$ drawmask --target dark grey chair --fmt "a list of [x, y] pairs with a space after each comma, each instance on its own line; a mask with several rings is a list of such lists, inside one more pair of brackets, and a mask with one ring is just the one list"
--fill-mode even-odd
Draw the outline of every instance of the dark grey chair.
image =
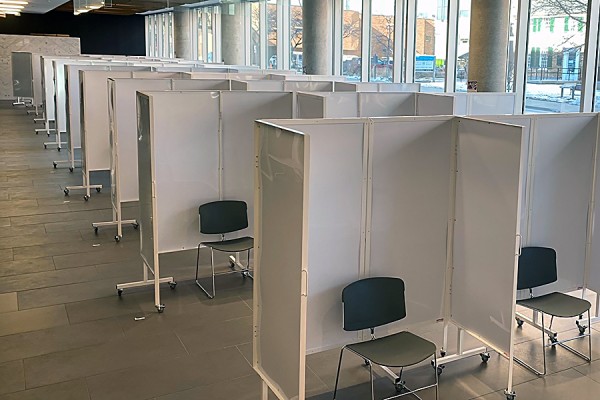
[[[435, 344], [409, 332], [405, 331], [375, 339], [375, 328], [406, 318], [405, 293], [405, 286], [402, 279], [390, 277], [375, 277], [360, 280], [352, 283], [344, 288], [342, 293], [343, 313], [343, 329], [347, 331], [356, 331], [369, 329], [371, 333], [371, 340], [348, 345], [343, 347], [340, 354], [333, 399], [336, 398], [343, 353], [347, 350], [363, 358], [370, 369], [371, 399], [374, 400], [374, 390], [372, 364], [390, 368], [400, 368], [400, 372], [395, 382], [396, 388], [399, 394], [393, 398], [415, 393], [422, 390], [435, 387], [436, 399], [438, 398], [438, 381], [436, 351]], [[430, 385], [411, 390], [406, 387], [405, 383], [401, 380], [403, 368], [420, 363], [433, 355], [435, 383]]]
[[[530, 298], [518, 300], [517, 304], [537, 312], [541, 313], [541, 324], [543, 363], [543, 371], [539, 371], [522, 360], [515, 357], [515, 361], [539, 376], [546, 375], [546, 356], [545, 348], [559, 345], [587, 361], [591, 361], [591, 321], [590, 314], [591, 302], [559, 292], [554, 292], [539, 296], [533, 296], [533, 289], [554, 282], [558, 281], [557, 272], [556, 253], [554, 249], [545, 247], [523, 247], [519, 259], [517, 285], [518, 290], [529, 290]], [[549, 334], [549, 345], [544, 342], [544, 315], [551, 315], [550, 330], [554, 317], [565, 318], [580, 316], [587, 311], [589, 332], [585, 334], [585, 328], [577, 322], [580, 332], [579, 336], [558, 340], [555, 334]], [[587, 336], [589, 341], [589, 352], [588, 357], [564, 343], [578, 339]], [[521, 326], [521, 322], [517, 320]]]
[[[199, 208], [200, 224], [200, 232], [203, 234], [216, 234], [221, 235], [221, 240], [217, 241], [201, 242], [198, 246], [197, 252], [196, 275], [195, 282], [211, 300], [215, 295], [215, 276], [218, 275], [234, 273], [241, 273], [243, 278], [249, 277], [252, 278], [250, 267], [250, 251], [253, 247], [254, 241], [252, 237], [244, 237], [225, 240], [225, 234], [238, 231], [248, 227], [247, 209], [247, 205], [244, 201], [230, 200], [220, 200], [201, 205]], [[210, 293], [203, 287], [198, 278], [200, 250], [202, 246], [210, 248], [211, 252], [212, 292]], [[214, 256], [214, 251], [233, 253], [247, 251], [247, 267], [235, 268], [240, 266], [235, 258], [230, 257], [230, 266], [231, 270], [217, 273], [215, 273]]]

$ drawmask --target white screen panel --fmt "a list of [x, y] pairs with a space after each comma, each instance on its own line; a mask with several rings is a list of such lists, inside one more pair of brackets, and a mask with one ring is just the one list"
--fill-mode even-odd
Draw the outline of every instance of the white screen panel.
[[538, 115], [535, 120], [535, 131], [533, 155], [533, 177], [531, 199], [530, 236], [527, 241], [527, 245], [551, 247], [556, 250], [559, 281], [546, 287], [534, 290], [534, 294], [545, 293], [549, 291], [571, 291], [583, 285], [588, 208], [591, 197], [593, 159], [598, 125], [596, 116], [561, 115], [560, 117]]
[[282, 81], [258, 80], [256, 81], [247, 81], [247, 91], [284, 91], [284, 85]]
[[12, 52], [11, 57], [12, 76], [13, 88], [13, 96], [17, 97], [34, 98], [32, 62], [32, 54], [27, 52]]
[[417, 104], [416, 107], [417, 111], [416, 115], [422, 116], [441, 115], [454, 115], [454, 97], [449, 96], [421, 93], [415, 95]]
[[173, 80], [173, 90], [229, 90], [229, 80], [196, 79], [192, 80]]
[[461, 119], [459, 125], [455, 216], [456, 222], [454, 232], [454, 267], [451, 298], [451, 318], [460, 326], [475, 333], [497, 349], [508, 354], [511, 349], [516, 272], [517, 235], [519, 231], [519, 196], [522, 128], [488, 122]]
[[289, 93], [251, 92], [221, 92], [221, 99], [223, 168], [223, 199], [230, 199], [243, 200], [248, 204], [249, 226], [246, 230], [241, 231], [235, 234], [252, 236], [253, 232], [254, 198], [254, 172], [252, 168], [255, 164], [254, 145], [254, 121], [259, 119], [278, 118], [293, 118], [293, 94]]
[[80, 111], [83, 118], [81, 121], [82, 135], [82, 145], [85, 156], [85, 163], [87, 171], [110, 170], [110, 157], [108, 102], [108, 78], [124, 78], [132, 76], [130, 71], [84, 71], [80, 71], [82, 109]]
[[302, 135], [259, 124], [257, 142], [258, 169], [256, 174], [257, 186], [257, 215], [255, 256], [258, 262], [255, 272], [254, 289], [255, 308], [254, 317], [255, 334], [254, 341], [254, 365], [269, 383], [288, 399], [304, 398], [304, 377], [306, 297], [302, 295], [302, 271], [306, 269], [306, 196], [304, 179], [309, 168], [304, 146], [308, 146], [308, 138]]
[[[589, 288], [598, 294], [600, 294], [600, 215], [599, 217], [600, 207], [597, 205], [600, 198], [600, 173], [598, 170], [600, 163], [597, 163], [596, 173], [595, 180], [596, 178], [595, 189], [595, 203], [596, 205], [593, 211], [593, 226], [591, 242], [591, 260], [588, 265], [590, 269], [587, 278], [587, 287]], [[600, 142], [596, 142], [597, 152], [600, 147]], [[600, 117], [598, 123], [599, 135], [600, 133]]]
[[146, 96], [142, 94], [137, 94], [137, 114], [138, 152], [139, 188], [139, 192], [140, 216], [138, 221], [140, 233], [140, 249], [141, 255], [150, 267], [154, 269], [154, 245], [153, 206], [152, 183], [153, 179], [152, 172], [152, 163], [151, 126], [151, 110], [150, 99]]
[[297, 118], [303, 119], [304, 118], [325, 118], [325, 104], [326, 100], [324, 95], [317, 94], [297, 93]]
[[361, 93], [358, 95], [359, 99], [359, 112], [361, 117], [397, 116], [411, 116], [416, 115], [416, 111], [415, 94], [411, 93]]
[[338, 92], [357, 92], [359, 91], [358, 87], [359, 83], [339, 82], [335, 82], [335, 91]]
[[364, 142], [364, 122], [332, 123], [325, 122], [303, 126], [300, 130], [310, 135], [309, 223], [309, 257], [307, 329], [307, 349], [309, 353], [331, 348], [357, 340], [356, 333], [346, 332], [342, 330], [341, 292], [344, 287], [361, 277], [361, 230], [363, 219], [363, 194], [366, 171], [363, 170]]
[[41, 58], [40, 54], [32, 54], [32, 66], [33, 88], [33, 97], [34, 105], [38, 106], [43, 104], [43, 98], [42, 75], [42, 67]]
[[375, 121], [371, 135], [371, 159], [372, 200], [369, 276], [394, 276], [404, 279], [406, 286], [407, 318], [401, 322], [401, 326], [423, 322], [433, 322], [442, 316], [442, 311], [446, 262], [448, 213], [450, 205], [450, 191], [453, 118], [435, 120], [423, 119], [389, 122]]
[[54, 71], [53, 60], [46, 57], [42, 57], [43, 67], [42, 73], [43, 77], [43, 88], [44, 92], [43, 97], [44, 105], [44, 109], [46, 116], [46, 120], [50, 121], [54, 121], [55, 117], [55, 113], [54, 94], [55, 90], [54, 81]]
[[[113, 153], [113, 167], [118, 164], [118, 170], [114, 172], [118, 180], [118, 185], [115, 189], [119, 191], [119, 195], [121, 202], [137, 201], [139, 196], [138, 187], [136, 117], [136, 91], [170, 90], [171, 82], [167, 79], [113, 79], [112, 81], [114, 93], [114, 102], [111, 107], [115, 122], [111, 126], [111, 144], [117, 144], [117, 151]], [[115, 155], [118, 161], [114, 160]]]
[[355, 93], [331, 93], [325, 95], [325, 118], [359, 117], [359, 95]]
[[378, 83], [378, 92], [420, 92], [420, 83]]
[[466, 95], [470, 98], [470, 103], [469, 115], [503, 114], [514, 114], [515, 98], [515, 93], [471, 93]]
[[154, 162], [157, 213], [156, 220], [158, 235], [158, 252], [162, 253], [195, 248], [205, 237], [200, 237], [198, 221], [198, 207], [202, 204], [218, 199], [218, 140], [219, 92], [153, 92], [152, 97], [152, 136], [155, 157]]
[[283, 87], [283, 91], [297, 91], [316, 92], [320, 91], [325, 92], [329, 92], [333, 91], [333, 82], [307, 81], [284, 81]]

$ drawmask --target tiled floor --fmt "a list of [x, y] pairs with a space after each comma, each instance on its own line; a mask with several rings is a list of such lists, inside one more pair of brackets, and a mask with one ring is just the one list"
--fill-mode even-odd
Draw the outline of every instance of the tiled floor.
[[[113, 241], [114, 229], [107, 228], [94, 235], [90, 222], [109, 220], [111, 216], [109, 194], [96, 192], [88, 203], [76, 192], [65, 198], [61, 188], [81, 182], [79, 171], [72, 174], [65, 168], [52, 169], [52, 161], [65, 157], [66, 153], [42, 148], [47, 135], [33, 133], [35, 126], [23, 109], [14, 108], [7, 102], [0, 102], [0, 400], [158, 399], [163, 400], [203, 399], [219, 400], [232, 399], [251, 400], [260, 398], [260, 381], [251, 368], [252, 282], [233, 276], [218, 280], [218, 297], [210, 302], [192, 282], [195, 258], [193, 254], [164, 257], [161, 264], [164, 274], [174, 275], [179, 283], [176, 290], [162, 289], [166, 313], [156, 314], [151, 291], [146, 289], [129, 290], [120, 298], [116, 296], [115, 283], [141, 279], [138, 232], [125, 227], [125, 237], [119, 244]], [[514, 378], [518, 399], [600, 399], [600, 333], [594, 340], [594, 362], [589, 364], [560, 349], [547, 351], [550, 374], [543, 380], [516, 366]], [[440, 379], [440, 399], [504, 399], [507, 376], [507, 361], [495, 353], [486, 365], [476, 356], [447, 365]], [[335, 378], [338, 350], [309, 356], [307, 364], [307, 392], [314, 400], [329, 399]], [[357, 358], [346, 356], [338, 399], [368, 399], [368, 372]], [[539, 338], [536, 331], [524, 327], [519, 339], [517, 353], [540, 361], [540, 353], [533, 348], [531, 340]], [[428, 365], [406, 373], [408, 384], [420, 384], [432, 378], [432, 370]], [[377, 392], [380, 396], [394, 394], [393, 384], [377, 371]], [[559, 327], [569, 331], [574, 325], [570, 322]], [[430, 391], [422, 394], [424, 399], [433, 399]], [[579, 349], [585, 349], [582, 343], [574, 343]], [[127, 210], [135, 216], [135, 206]]]

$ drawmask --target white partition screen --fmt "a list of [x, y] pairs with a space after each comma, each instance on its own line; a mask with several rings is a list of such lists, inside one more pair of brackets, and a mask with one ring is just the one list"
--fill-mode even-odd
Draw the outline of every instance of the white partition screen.
[[253, 230], [254, 200], [254, 175], [252, 167], [255, 163], [254, 146], [254, 121], [265, 118], [293, 118], [293, 93], [261, 92], [221, 92], [220, 103], [222, 150], [222, 165], [223, 177], [222, 198], [227, 199], [243, 200], [248, 204], [249, 226], [245, 231], [240, 231], [239, 235], [252, 235]]
[[424, 116], [433, 115], [455, 115], [454, 97], [452, 96], [437, 95], [424, 93], [418, 93], [416, 96], [416, 115]]
[[156, 214], [158, 253], [164, 253], [195, 248], [202, 239], [199, 233], [198, 216], [198, 208], [201, 204], [219, 199], [218, 161], [219, 157], [218, 133], [219, 127], [219, 92], [155, 92], [151, 94], [151, 127], [154, 158], [153, 165], [155, 172], [155, 190]]
[[495, 348], [508, 356], [512, 345], [512, 328], [514, 324], [514, 316], [519, 225], [520, 192], [521, 184], [521, 145], [523, 128], [490, 122], [478, 121], [461, 118], [458, 127], [458, 146], [454, 241], [453, 251], [454, 255], [451, 301], [451, 319], [458, 325], [478, 335]]
[[434, 321], [442, 316], [447, 244], [447, 227], [449, 215], [452, 150], [454, 127], [452, 116], [438, 119], [413, 118], [375, 120], [371, 133], [370, 158], [371, 205], [368, 272], [369, 276], [394, 276], [402, 278], [406, 284], [407, 318], [402, 321], [402, 325]]
[[326, 99], [324, 95], [319, 94], [301, 93], [297, 93], [297, 118], [325, 118], [325, 105]]
[[199, 79], [187, 80], [183, 79], [181, 80], [173, 80], [173, 90], [230, 90], [230, 80], [208, 79]]
[[303, 399], [305, 394], [305, 346], [306, 300], [307, 240], [308, 196], [305, 178], [308, 173], [308, 137], [266, 125], [260, 125], [257, 129], [256, 143], [258, 164], [256, 173], [257, 193], [256, 197], [257, 221], [255, 228], [257, 268], [254, 277], [254, 367], [271, 389], [282, 399]]
[[416, 115], [415, 93], [361, 93], [358, 94], [359, 102], [359, 116], [366, 117], [393, 116], [411, 116]]
[[596, 141], [598, 130], [598, 120], [596, 115], [565, 115], [545, 117], [541, 115], [535, 118], [535, 133], [533, 145], [533, 170], [531, 176], [532, 181], [530, 199], [530, 225], [526, 245], [552, 247], [557, 251], [558, 282], [542, 289], [534, 289], [535, 295], [552, 291], [568, 291], [583, 287], [588, 217], [588, 210], [590, 206]]

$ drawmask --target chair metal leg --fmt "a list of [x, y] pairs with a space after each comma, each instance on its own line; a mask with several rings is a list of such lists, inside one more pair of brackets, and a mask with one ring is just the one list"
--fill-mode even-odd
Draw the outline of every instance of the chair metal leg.
[[212, 282], [212, 294], [209, 293], [200, 283], [198, 277], [199, 262], [200, 244], [198, 247], [197, 254], [196, 277], [195, 281], [198, 287], [202, 288], [201, 289], [206, 295], [209, 299], [213, 299], [214, 298], [216, 293], [215, 286], [215, 279], [214, 258], [214, 252], [212, 248], [211, 249], [211, 270], [212, 274], [211, 278]]
[[570, 346], [566, 345], [565, 342], [575, 340], [576, 340], [580, 337], [576, 337], [555, 342], [554, 344], [558, 345], [563, 348], [585, 360], [586, 361], [591, 362], [591, 333], [592, 331], [590, 322], [591, 323], [590, 311], [589, 308], [587, 312], [588, 316], [588, 333], [580, 336], [588, 336], [588, 354], [587, 356], [575, 349]]
[[334, 386], [333, 400], [337, 399], [336, 398], [338, 385], [340, 372], [342, 362], [343, 354], [345, 347], [343, 347], [340, 352], [340, 356], [339, 359], [337, 372], [336, 377], [335, 388]]
[[542, 329], [540, 330], [542, 339], [543, 364], [543, 372], [538, 371], [538, 370], [524, 361], [516, 357], [513, 357], [514, 361], [518, 364], [532, 372], [538, 376], [542, 376], [546, 374], [546, 362], [545, 347], [546, 349], [545, 340], [544, 317], [544, 313], [541, 313], [541, 317]]
[[434, 372], [435, 378], [435, 399], [438, 400], [438, 391], [439, 381], [439, 377], [437, 369], [437, 357], [435, 351], [434, 354], [434, 362], [435, 368]]
[[371, 394], [371, 400], [375, 400], [374, 392], [374, 388], [373, 371], [372, 362], [370, 362], [369, 365], [370, 378]]

